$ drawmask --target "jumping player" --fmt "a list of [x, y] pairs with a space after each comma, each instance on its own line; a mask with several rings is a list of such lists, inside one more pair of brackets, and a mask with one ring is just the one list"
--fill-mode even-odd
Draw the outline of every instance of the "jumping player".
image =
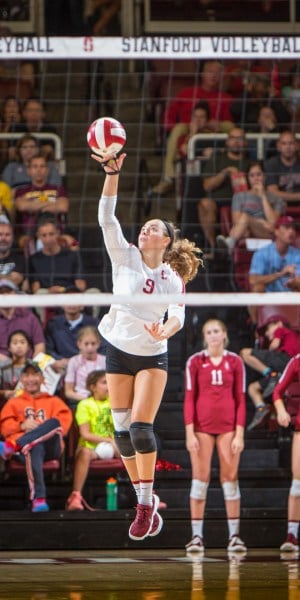
[[[280, 550], [284, 552], [299, 552], [299, 544], [298, 540], [300, 516], [300, 407], [294, 421], [294, 426], [295, 430], [293, 435], [291, 455], [291, 459], [292, 481], [289, 493], [288, 504], [288, 523], [287, 538], [285, 542], [281, 545]], [[277, 416], [277, 421], [280, 426], [287, 427], [291, 422], [291, 417], [284, 404], [284, 395], [289, 385], [294, 381], [300, 382], [300, 354], [298, 354], [290, 360], [282, 374], [273, 392], [273, 400]]]
[[246, 413], [245, 396], [245, 373], [243, 363], [239, 356], [225, 349], [228, 342], [226, 326], [218, 319], [209, 319], [204, 325], [202, 330], [205, 349], [192, 355], [187, 361], [184, 406], [184, 416], [186, 431], [186, 446], [190, 454], [192, 470], [192, 480], [190, 494], [190, 503], [192, 534], [192, 539], [186, 546], [186, 552], [204, 553], [203, 534], [203, 523], [207, 491], [209, 484], [213, 451], [216, 445], [220, 467], [220, 479], [223, 490], [228, 523], [229, 535], [228, 552], [246, 552], [246, 546], [239, 536], [240, 510], [240, 493], [238, 479], [238, 470], [240, 455], [244, 447], [244, 430]]
[[167, 340], [184, 326], [184, 284], [196, 275], [201, 259], [198, 254], [202, 252], [187, 240], [177, 240], [173, 224], [157, 219], [150, 220], [141, 228], [137, 247], [129, 243], [124, 237], [119, 223], [115, 215], [119, 175], [126, 155], [122, 154], [117, 158], [103, 159], [96, 155], [91, 156], [101, 164], [106, 174], [98, 215], [108, 253], [112, 264], [113, 280], [113, 293], [127, 295], [131, 298], [139, 294], [151, 299], [151, 295], [168, 294], [182, 294], [182, 303], [169, 305], [165, 302], [141, 305], [125, 304], [113, 304], [99, 324], [100, 335], [107, 341], [106, 361], [106, 374], [115, 432], [115, 440], [137, 496], [137, 515], [129, 530], [130, 539], [139, 540], [158, 534], [162, 526], [162, 518], [157, 512], [159, 498], [153, 492], [153, 487], [156, 459], [156, 441], [153, 429], [153, 423], [159, 407], [166, 384], [168, 363]]

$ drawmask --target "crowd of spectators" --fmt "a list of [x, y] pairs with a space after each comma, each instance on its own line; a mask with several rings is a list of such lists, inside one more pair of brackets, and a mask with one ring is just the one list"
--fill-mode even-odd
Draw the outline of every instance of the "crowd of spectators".
[[[216, 236], [222, 233], [222, 207], [228, 206], [232, 228], [227, 233], [226, 241], [231, 249], [237, 240], [249, 237], [273, 239], [276, 216], [287, 214], [297, 219], [300, 206], [298, 191], [300, 170], [296, 120], [299, 78], [296, 66], [291, 69], [288, 81], [275, 69], [269, 69], [258, 61], [251, 66], [248, 61], [231, 61], [226, 67], [216, 60], [208, 60], [203, 63], [198, 86], [182, 87], [172, 100], [167, 101], [161, 125], [166, 137], [166, 145], [161, 181], [150, 189], [150, 195], [163, 196], [173, 190], [176, 176], [175, 165], [178, 160], [188, 162], [187, 143], [196, 133], [204, 133], [206, 138], [194, 138], [194, 156], [200, 163], [198, 180], [181, 187], [187, 192], [182, 194], [181, 204], [192, 201], [198, 213], [199, 231], [208, 259], [216, 261], [220, 255], [216, 250]], [[257, 167], [264, 175], [264, 192], [253, 186], [247, 177], [250, 162], [261, 161]], [[268, 225], [261, 231], [249, 225], [251, 217], [255, 216], [255, 204], [259, 209], [258, 217]], [[275, 137], [263, 138], [263, 156], [259, 155], [257, 142], [249, 134], [257, 136], [271, 134]], [[200, 102], [207, 104], [206, 117], [200, 122], [195, 116]], [[214, 133], [228, 133], [224, 142], [216, 143]], [[248, 198], [244, 211], [237, 210], [236, 201], [240, 202]], [[209, 153], [199, 153], [197, 143], [211, 148]], [[180, 146], [176, 140], [185, 134], [185, 144]], [[270, 199], [274, 202], [277, 197], [275, 212], [270, 210]], [[243, 222], [237, 229], [237, 219], [243, 211]], [[236, 195], [249, 192], [248, 196]]]

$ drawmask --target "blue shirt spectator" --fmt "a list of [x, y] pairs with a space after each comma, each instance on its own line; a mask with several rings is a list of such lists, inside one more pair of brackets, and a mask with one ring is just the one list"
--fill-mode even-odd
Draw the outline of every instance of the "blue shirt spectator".
[[276, 222], [275, 227], [275, 241], [256, 251], [253, 255], [250, 267], [249, 276], [251, 291], [258, 292], [277, 292], [290, 291], [296, 289], [294, 282], [300, 277], [300, 250], [293, 245], [296, 240], [295, 222], [293, 218], [288, 216], [280, 216]]

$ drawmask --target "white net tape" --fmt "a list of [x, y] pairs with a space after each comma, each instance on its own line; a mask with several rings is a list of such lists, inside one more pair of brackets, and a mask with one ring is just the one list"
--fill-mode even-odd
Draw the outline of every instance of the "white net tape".
[[[93, 293], [80, 294], [76, 293], [70, 294], [29, 295], [19, 294], [0, 295], [0, 307], [25, 307], [61, 307], [66, 305], [99, 306], [108, 306], [112, 303], [121, 305], [128, 304], [140, 305], [151, 304], [167, 304], [182, 303], [183, 299], [182, 295], [154, 295], [150, 298], [142, 294], [138, 296], [115, 295], [107, 293], [101, 293], [97, 294]], [[289, 305], [300, 305], [300, 292], [279, 292], [276, 293], [189, 293], [184, 296], [184, 302], [186, 306], [234, 306]]]

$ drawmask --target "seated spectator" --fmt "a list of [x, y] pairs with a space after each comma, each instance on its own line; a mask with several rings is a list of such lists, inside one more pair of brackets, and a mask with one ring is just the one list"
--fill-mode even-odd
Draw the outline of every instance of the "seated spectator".
[[[275, 224], [274, 235], [274, 241], [262, 248], [255, 251], [252, 257], [249, 273], [249, 283], [251, 292], [283, 292], [292, 291], [300, 289], [300, 250], [294, 246], [296, 238], [296, 224], [293, 218], [288, 216], [280, 216]], [[249, 311], [252, 321], [256, 323], [256, 307], [250, 307]]]
[[0, 400], [6, 400], [15, 394], [15, 390], [18, 383], [23, 368], [26, 362], [31, 346], [31, 341], [26, 332], [22, 330], [16, 330], [11, 333], [8, 339], [8, 347], [9, 357], [3, 360], [0, 360]]
[[[10, 302], [10, 296], [19, 292], [17, 287], [12, 281], [4, 279], [0, 279], [0, 294], [7, 294], [7, 307], [0, 307], [0, 360], [4, 359], [9, 356], [8, 343], [9, 337], [12, 332], [23, 329], [32, 342], [32, 347], [29, 351], [29, 359], [35, 356], [40, 352], [45, 352], [45, 340], [43, 330], [40, 321], [29, 308], [23, 307], [15, 307], [9, 306]], [[24, 295], [24, 302], [25, 304], [26, 295]]]
[[[278, 125], [276, 115], [274, 109], [269, 106], [261, 106], [258, 115], [257, 124], [252, 127], [254, 128], [249, 128], [249, 131], [256, 133], [269, 134], [280, 133], [281, 129]], [[269, 159], [273, 156], [277, 155], [277, 139], [264, 139], [264, 155], [265, 159]], [[249, 147], [251, 144], [251, 140], [249, 140]], [[255, 154], [256, 152], [256, 142], [255, 144]], [[249, 150], [250, 153], [250, 147]]]
[[268, 192], [265, 187], [265, 176], [261, 162], [255, 162], [250, 164], [247, 173], [247, 179], [250, 190], [243, 192], [239, 192], [233, 195], [231, 210], [233, 225], [227, 238], [222, 235], [217, 236], [217, 247], [223, 248], [227, 251], [231, 252], [238, 241], [243, 238], [252, 237], [266, 239], [272, 239], [274, 232], [274, 226], [279, 216], [283, 214], [285, 210], [285, 204], [280, 197]]
[[12, 225], [5, 216], [0, 216], [0, 280], [5, 279], [10, 281], [20, 288], [22, 288], [25, 283], [25, 262], [23, 253], [21, 251], [14, 248], [14, 234]]
[[168, 142], [166, 151], [167, 153], [162, 181], [153, 190], [154, 193], [164, 194], [172, 188], [172, 179], [174, 179], [174, 167], [173, 163], [176, 157], [177, 147], [177, 139], [188, 132], [188, 127], [191, 121], [194, 107], [198, 101], [203, 101], [208, 103], [209, 109], [209, 122], [204, 126], [211, 131], [228, 131], [232, 124], [230, 109], [232, 100], [231, 96], [222, 90], [221, 84], [223, 68], [219, 61], [205, 61], [201, 75], [201, 84], [194, 86], [182, 88], [175, 97], [167, 104], [163, 118], [163, 127], [167, 135], [170, 134], [170, 142]]
[[13, 221], [14, 215], [14, 209], [12, 195], [12, 190], [8, 184], [1, 180], [0, 183], [0, 217], [1, 219], [4, 215], [8, 221]]
[[81, 266], [80, 261], [79, 252], [75, 252], [62, 245], [59, 229], [55, 220], [51, 217], [46, 216], [39, 221], [37, 228], [37, 239], [41, 243], [42, 249], [36, 252], [29, 257], [29, 279], [32, 293], [63, 293], [70, 287], [75, 287], [81, 292], [85, 291], [86, 287], [86, 282], [82, 277], [80, 271]]
[[[92, 316], [85, 313], [82, 305], [67, 305], [63, 307], [63, 314], [59, 314], [48, 320], [45, 328], [46, 348], [47, 352], [57, 360], [53, 365], [54, 370], [65, 370], [68, 364], [68, 360], [78, 352], [77, 339], [80, 329], [86, 326], [90, 326], [97, 327], [98, 320]], [[70, 293], [79, 293], [78, 287], [70, 288], [65, 292]], [[100, 354], [102, 352], [104, 345], [100, 345]]]
[[86, 386], [86, 379], [90, 372], [99, 369], [105, 369], [106, 361], [105, 357], [98, 353], [101, 343], [101, 339], [96, 327], [87, 326], [80, 329], [77, 340], [77, 345], [80, 352], [69, 359], [65, 380], [65, 396], [71, 406], [75, 407], [80, 400], [88, 397], [89, 392]]
[[272, 88], [269, 73], [256, 72], [250, 74], [248, 81], [246, 78], [246, 87], [243, 94], [239, 99], [235, 99], [232, 104], [231, 109], [232, 120], [238, 125], [242, 127], [247, 131], [251, 131], [258, 121], [259, 111], [262, 106], [270, 106], [274, 111], [277, 120], [278, 126], [285, 127], [289, 125], [290, 121], [290, 114], [280, 100], [273, 95], [274, 91]]
[[[188, 142], [191, 137], [198, 133], [213, 133], [209, 126], [210, 113], [208, 101], [200, 101], [193, 108], [190, 124], [185, 127], [186, 131], [182, 134], [183, 128], [182, 124], [178, 124], [173, 127], [167, 141], [166, 154], [164, 162], [163, 178], [157, 185], [152, 188], [151, 192], [158, 194], [163, 195], [173, 188], [175, 176], [175, 162], [177, 158], [187, 159], [187, 152]], [[197, 155], [208, 160], [213, 150], [209, 146], [209, 141], [203, 141], [200, 146], [198, 139], [197, 146]], [[180, 131], [180, 135], [178, 138], [178, 131]]]
[[298, 145], [294, 134], [290, 130], [285, 130], [280, 135], [277, 144], [278, 154], [266, 161], [265, 165], [266, 179], [266, 183], [268, 191], [280, 197], [286, 202], [288, 206], [300, 205], [300, 161], [298, 157]]
[[210, 252], [207, 256], [213, 257], [216, 239], [216, 234], [215, 229], [218, 217], [218, 209], [224, 205], [231, 205], [232, 197], [236, 187], [236, 182], [240, 183], [241, 179], [244, 187], [246, 184], [245, 174], [249, 167], [250, 161], [246, 156], [246, 142], [244, 130], [235, 127], [231, 131], [226, 140], [226, 151], [223, 153], [213, 153], [212, 157], [205, 163], [203, 174], [203, 187], [208, 196], [200, 199], [198, 206], [198, 212], [199, 220], [205, 236], [210, 248]]
[[114, 429], [107, 387], [105, 371], [103, 369], [90, 372], [86, 381], [86, 387], [90, 395], [89, 397], [79, 402], [76, 409], [75, 418], [79, 428], [79, 432], [80, 436], [76, 452], [75, 461], [73, 483], [73, 490], [66, 502], [66, 510], [70, 511], [83, 510], [86, 504], [82, 496], [82, 492], [89, 470], [90, 462], [96, 459], [110, 459], [120, 456], [119, 452], [114, 440]]
[[[31, 178], [28, 169], [30, 165], [31, 158], [39, 154], [39, 144], [37, 139], [33, 136], [29, 134], [26, 134], [17, 141], [15, 148], [15, 160], [9, 162], [4, 169], [2, 175], [2, 179], [14, 190], [31, 183]], [[47, 183], [53, 185], [58, 186], [62, 186], [62, 179], [58, 171], [54, 161], [47, 161], [48, 170]]]
[[[63, 244], [57, 224], [53, 218], [46, 216], [39, 221], [37, 228], [37, 240], [41, 243], [42, 249], [36, 252], [29, 257], [28, 273], [31, 290], [33, 294], [54, 294], [63, 293], [70, 287], [75, 287], [81, 292], [86, 290], [86, 281], [82, 278], [79, 252], [75, 252], [71, 250]], [[42, 318], [43, 309], [37, 308], [38, 313]]]
[[[33, 135], [37, 133], [57, 133], [53, 125], [46, 122], [45, 118], [46, 116], [46, 108], [44, 103], [39, 98], [31, 97], [26, 99], [22, 108], [22, 119], [21, 123], [17, 124], [15, 132], [29, 133]], [[48, 139], [41, 139], [40, 145], [41, 149], [41, 155], [45, 157], [46, 160], [54, 160], [54, 141], [50, 138]]]
[[221, 86], [223, 68], [220, 62], [215, 60], [209, 60], [204, 63], [203, 69], [201, 75], [201, 84], [198, 86], [187, 87], [180, 90], [176, 96], [166, 107], [163, 119], [163, 125], [166, 131], [170, 132], [177, 122], [186, 125], [190, 124], [193, 108], [198, 100], [204, 100], [208, 102], [210, 110], [210, 120], [209, 124], [210, 128], [216, 131], [220, 128], [220, 123], [224, 121], [231, 123], [232, 119], [231, 112], [232, 97], [227, 93], [222, 91], [222, 84]]
[[[7, 96], [4, 100], [1, 110], [0, 121], [0, 133], [14, 133], [16, 130], [16, 126], [21, 120], [21, 111], [19, 102], [15, 96]], [[0, 164], [3, 166], [10, 160], [14, 160], [15, 156], [15, 148], [14, 141], [7, 139], [2, 139], [0, 143], [0, 152], [1, 160]]]
[[16, 227], [19, 246], [23, 249], [28, 239], [35, 236], [35, 231], [38, 218], [42, 213], [47, 213], [57, 217], [60, 228], [64, 229], [67, 217], [69, 206], [69, 201], [64, 187], [48, 183], [49, 169], [45, 158], [38, 155], [31, 158], [28, 169], [28, 172], [31, 179], [31, 183], [23, 187], [17, 189], [15, 194], [16, 218]]
[[251, 263], [249, 274], [250, 287], [252, 292], [286, 292], [293, 289], [293, 281], [295, 277], [300, 275], [300, 250], [294, 246], [296, 235], [295, 228], [296, 224], [293, 218], [288, 216], [281, 216], [276, 220], [274, 234], [275, 240], [264, 247], [254, 252]]
[[72, 422], [72, 413], [66, 404], [57, 396], [53, 396], [41, 391], [43, 380], [43, 374], [38, 365], [33, 361], [29, 361], [25, 364], [20, 378], [23, 389], [16, 396], [9, 399], [1, 410], [0, 419], [0, 430], [4, 440], [0, 442], [0, 455], [4, 460], [8, 460], [15, 454], [20, 461], [26, 464], [30, 496], [32, 503], [32, 512], [49, 511], [43, 469], [43, 463], [47, 460], [59, 459], [62, 453], [64, 444], [63, 439], [67, 434]]
[[248, 387], [248, 393], [255, 407], [255, 412], [252, 420], [247, 429], [250, 431], [262, 425], [270, 415], [270, 405], [267, 405], [264, 400], [271, 396], [281, 374], [291, 358], [300, 352], [300, 335], [289, 327], [287, 320], [280, 315], [271, 315], [259, 329], [259, 333], [264, 336], [268, 344], [268, 349], [258, 348], [242, 348], [240, 354], [246, 365], [260, 374], [260, 379], [251, 383]]
[[[300, 416], [299, 409], [293, 423], [294, 429], [291, 448], [291, 460], [292, 480], [289, 492], [288, 501], [288, 516], [287, 537], [284, 543], [280, 547], [281, 552], [288, 552], [292, 558], [297, 553], [298, 560], [299, 544], [298, 536], [299, 532], [299, 501], [300, 471], [299, 467], [300, 463], [299, 443], [300, 439], [299, 435], [300, 427]], [[279, 425], [286, 428], [291, 424], [292, 420], [291, 416], [285, 406], [285, 394], [289, 386], [293, 382], [300, 383], [300, 355], [298, 354], [290, 360], [283, 374], [274, 390], [273, 397], [274, 406], [277, 414], [277, 420]]]

